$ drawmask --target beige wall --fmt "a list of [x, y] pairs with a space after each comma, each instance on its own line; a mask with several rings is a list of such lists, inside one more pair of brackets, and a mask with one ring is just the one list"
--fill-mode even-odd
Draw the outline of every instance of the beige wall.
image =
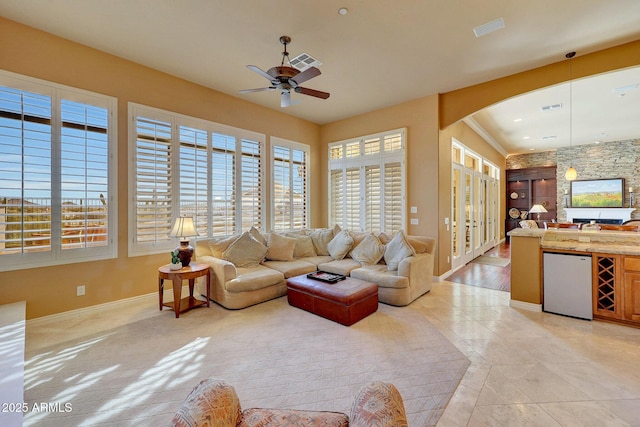
[[[351, 138], [399, 128], [407, 127], [407, 212], [411, 206], [417, 207], [417, 214], [408, 214], [406, 229], [407, 233], [416, 235], [437, 236], [438, 230], [438, 158], [439, 154], [437, 117], [438, 107], [438, 95], [434, 95], [321, 126], [321, 145], [325, 147], [319, 172], [323, 185], [322, 200], [327, 200], [327, 158], [326, 147], [329, 143]], [[328, 215], [328, 208], [323, 206], [322, 219], [326, 223]], [[409, 218], [418, 218], [419, 224], [411, 226]]]
[[[157, 267], [168, 262], [167, 255], [128, 257], [127, 138], [127, 103], [130, 101], [224, 124], [300, 142], [311, 145], [312, 170], [317, 170], [322, 156], [318, 142], [320, 129], [318, 125], [277, 112], [168, 75], [154, 70], [7, 20], [0, 17], [0, 69], [113, 96], [118, 99], [118, 193], [118, 258], [113, 260], [81, 263], [6, 272], [0, 273], [0, 304], [26, 300], [28, 319], [150, 293], [157, 291]], [[321, 201], [319, 196], [323, 184], [317, 175], [311, 174], [310, 192], [311, 196], [311, 225], [318, 224]], [[76, 287], [79, 283], [86, 285], [86, 296], [76, 298]]]

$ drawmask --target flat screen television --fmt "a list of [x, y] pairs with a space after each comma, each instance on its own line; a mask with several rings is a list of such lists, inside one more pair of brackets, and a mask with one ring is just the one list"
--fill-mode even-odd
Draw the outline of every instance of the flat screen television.
[[572, 208], [590, 208], [623, 207], [624, 199], [624, 178], [616, 178], [612, 179], [580, 180], [571, 181], [571, 192], [570, 196]]

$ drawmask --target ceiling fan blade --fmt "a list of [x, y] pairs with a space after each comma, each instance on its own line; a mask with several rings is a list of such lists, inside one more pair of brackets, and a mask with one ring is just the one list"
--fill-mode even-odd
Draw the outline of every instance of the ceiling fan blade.
[[247, 68], [262, 76], [270, 81], [274, 80], [273, 79], [273, 77], [258, 67], [253, 65], [247, 65]]
[[277, 89], [274, 87], [266, 87], [262, 88], [260, 88], [241, 90], [238, 92], [242, 93], [250, 93], [264, 91], [273, 90]]
[[289, 79], [289, 81], [293, 80], [296, 84], [297, 85], [301, 84], [304, 82], [321, 74], [320, 70], [315, 67], [311, 67]]
[[283, 91], [281, 94], [281, 108], [283, 108], [287, 107], [291, 105], [291, 99], [290, 92], [288, 91]]
[[295, 87], [295, 92], [307, 95], [313, 96], [318, 98], [325, 99], [329, 98], [330, 94], [330, 93], [302, 87]]

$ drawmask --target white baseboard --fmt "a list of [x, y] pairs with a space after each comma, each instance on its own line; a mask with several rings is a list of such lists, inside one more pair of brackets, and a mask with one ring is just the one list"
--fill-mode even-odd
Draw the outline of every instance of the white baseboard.
[[439, 276], [434, 276], [434, 281], [439, 282], [445, 281], [445, 280], [454, 273], [452, 272], [454, 271], [450, 270]]
[[534, 312], [542, 312], [542, 304], [537, 304], [510, 299], [510, 307], [521, 309]]

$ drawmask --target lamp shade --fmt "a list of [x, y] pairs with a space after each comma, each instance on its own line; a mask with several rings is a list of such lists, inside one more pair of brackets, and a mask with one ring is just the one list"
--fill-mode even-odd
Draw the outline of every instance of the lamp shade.
[[193, 236], [200, 236], [195, 227], [194, 221], [192, 217], [180, 216], [174, 222], [171, 230], [169, 234], [170, 237], [177, 237], [181, 238]]
[[529, 213], [544, 213], [548, 212], [543, 206], [539, 204], [534, 204], [529, 211]]

